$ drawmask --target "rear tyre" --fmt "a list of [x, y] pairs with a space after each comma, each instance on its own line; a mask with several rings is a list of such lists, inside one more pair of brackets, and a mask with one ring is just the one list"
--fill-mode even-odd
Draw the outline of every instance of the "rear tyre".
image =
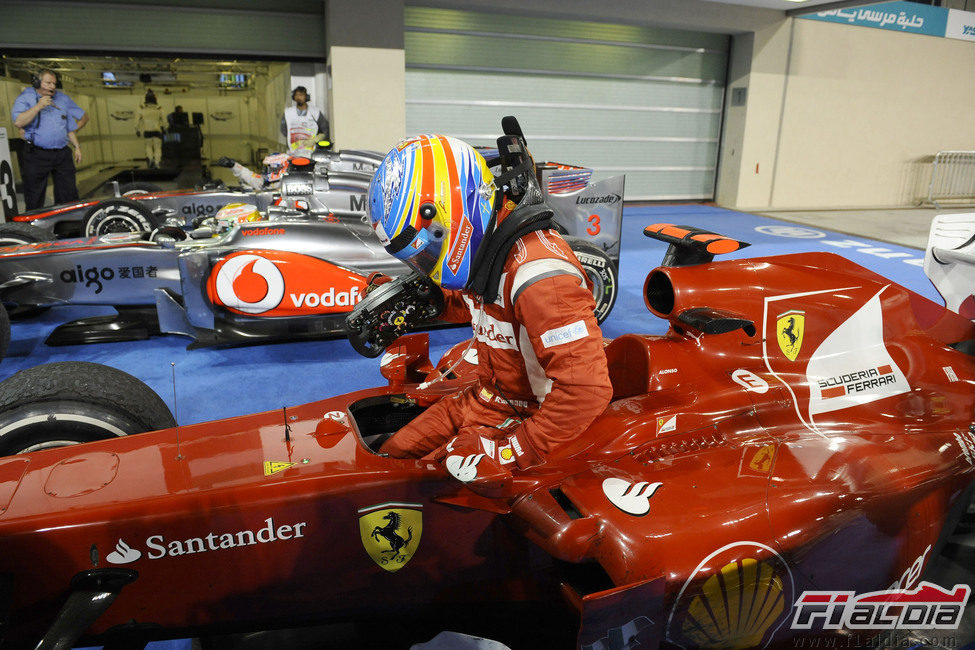
[[0, 383], [0, 455], [16, 454], [174, 427], [175, 422], [167, 406], [157, 394], [143, 382], [120, 370], [99, 364], [71, 361], [50, 363], [21, 371]]
[[614, 305], [617, 297], [618, 277], [618, 272], [611, 258], [600, 248], [587, 242], [573, 238], [566, 238], [576, 256], [593, 285], [593, 295], [596, 305], [594, 311], [598, 324], [602, 324], [608, 316]]
[[91, 207], [82, 219], [83, 236], [99, 236], [112, 233], [137, 232], [149, 233], [156, 227], [150, 211], [147, 207], [134, 200], [123, 198], [115, 198], [102, 201]]

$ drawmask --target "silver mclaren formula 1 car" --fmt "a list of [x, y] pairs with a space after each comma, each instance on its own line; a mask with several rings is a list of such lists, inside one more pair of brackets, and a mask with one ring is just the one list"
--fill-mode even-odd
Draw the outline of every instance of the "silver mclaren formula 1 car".
[[193, 189], [146, 191], [146, 184], [134, 184], [128, 192], [124, 186], [112, 197], [88, 200], [31, 211], [15, 216], [12, 222], [33, 226], [37, 231], [25, 230], [21, 233], [9, 233], [0, 240], [0, 244], [22, 243], [60, 237], [84, 236], [88, 237], [120, 232], [150, 232], [161, 226], [192, 227], [201, 220], [212, 217], [224, 206], [231, 203], [254, 204], [261, 213], [276, 203], [312, 198], [318, 206], [327, 206], [327, 210], [337, 215], [358, 216], [364, 212], [366, 193], [372, 174], [383, 158], [378, 152], [353, 150], [334, 152], [319, 146], [302, 166], [294, 165], [303, 173], [287, 175], [259, 191], [244, 187], [227, 187], [217, 183]]
[[[140, 339], [164, 332], [193, 337], [195, 345], [233, 344], [343, 334], [344, 318], [364, 295], [370, 274], [377, 271], [396, 276], [406, 273], [407, 267], [385, 252], [361, 211], [336, 212], [317, 198], [317, 182], [326, 176], [303, 170], [283, 177], [280, 190], [288, 201], [265, 208], [262, 221], [237, 223], [216, 237], [206, 226], [190, 232], [166, 226], [150, 233], [120, 233], [21, 244], [0, 249], [0, 301], [19, 314], [60, 305], [114, 305], [118, 315], [82, 319], [59, 326], [46, 341], [53, 345]], [[591, 184], [589, 169], [548, 163], [537, 165], [537, 176], [559, 223], [592, 281], [598, 320], [604, 320], [616, 299], [624, 177], [618, 176]], [[40, 229], [20, 224], [0, 224], [0, 235], [13, 243], [23, 230]]]

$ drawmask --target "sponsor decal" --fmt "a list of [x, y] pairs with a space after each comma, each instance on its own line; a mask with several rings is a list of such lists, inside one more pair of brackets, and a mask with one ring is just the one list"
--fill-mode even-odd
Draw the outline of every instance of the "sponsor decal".
[[460, 222], [456, 235], [456, 239], [451, 247], [447, 264], [452, 273], [456, 275], [464, 259], [465, 255], [468, 250], [471, 237], [473, 233], [473, 226], [467, 218], [462, 216]]
[[545, 348], [549, 348], [579, 340], [586, 338], [590, 334], [583, 319], [561, 327], [551, 329], [543, 333], [540, 338]]
[[289, 296], [294, 306], [298, 308], [309, 307], [309, 308], [338, 306], [343, 307], [351, 307], [355, 305], [361, 297], [358, 287], [353, 287], [347, 291], [342, 291], [336, 292], [334, 288], [320, 294], [309, 293], [295, 294], [290, 292]]
[[276, 525], [272, 516], [263, 521], [263, 526], [255, 530], [247, 529], [231, 532], [208, 532], [205, 536], [188, 538], [183, 540], [169, 540], [162, 534], [149, 535], [145, 540], [146, 553], [128, 545], [120, 538], [113, 551], [106, 556], [106, 560], [114, 564], [128, 564], [144, 557], [150, 561], [167, 557], [175, 557], [292, 540], [304, 537], [304, 532], [307, 522]]
[[811, 355], [806, 369], [807, 383], [810, 389], [809, 416], [870, 403], [883, 398], [908, 392], [910, 387], [905, 376], [888, 352], [883, 340], [883, 323], [879, 292], [829, 335]]
[[953, 434], [962, 452], [963, 456], [969, 465], [975, 465], [975, 425], [972, 425], [967, 433], [957, 433]]
[[776, 322], [777, 340], [782, 353], [791, 361], [795, 361], [802, 346], [804, 330], [804, 311], [790, 310], [778, 316]]
[[625, 513], [635, 516], [645, 516], [650, 510], [650, 499], [663, 484], [659, 482], [652, 483], [642, 482], [633, 483], [624, 479], [612, 477], [604, 479], [602, 486], [603, 493], [611, 503]]
[[785, 623], [788, 612], [787, 604], [792, 602], [794, 587], [790, 569], [782, 557], [773, 548], [757, 542], [744, 541], [730, 544], [708, 555], [689, 576], [678, 595], [667, 623], [667, 640], [683, 648], [763, 648], [768, 646], [777, 629]]
[[243, 254], [226, 258], [217, 270], [215, 285], [217, 295], [221, 304], [248, 314], [260, 314], [273, 309], [279, 305], [284, 295], [285, 285], [283, 276], [273, 262], [257, 255]]
[[158, 267], [152, 266], [126, 266], [113, 268], [105, 267], [91, 267], [84, 269], [79, 265], [72, 269], [64, 269], [59, 274], [60, 281], [71, 284], [83, 283], [86, 288], [93, 288], [96, 295], [100, 293], [104, 288], [103, 282], [108, 282], [117, 279], [133, 279], [158, 278]]
[[110, 112], [110, 116], [115, 120], [120, 121], [126, 121], [134, 119], [135, 113], [131, 110], [120, 110], [118, 111]]
[[185, 204], [181, 209], [181, 214], [189, 216], [211, 216], [218, 212], [220, 206], [194, 203]]
[[269, 476], [285, 470], [297, 464], [293, 462], [271, 461], [264, 461], [263, 466], [263, 471], [265, 476]]
[[211, 118], [217, 121], [228, 121], [234, 118], [234, 111], [216, 111], [209, 114]]
[[451, 455], [446, 458], [445, 465], [449, 473], [458, 480], [464, 483], [470, 482], [477, 478], [477, 465], [486, 454], [472, 454], [465, 457], [458, 455]]
[[245, 228], [241, 229], [242, 236], [276, 236], [285, 234], [285, 230], [282, 228], [257, 227], [255, 228]]
[[574, 251], [577, 258], [581, 264], [601, 268], [605, 268], [605, 261], [603, 258], [596, 256]]
[[385, 503], [358, 510], [361, 541], [366, 552], [375, 563], [386, 571], [394, 572], [403, 568], [415, 554], [421, 539], [423, 525], [422, 518], [422, 505], [409, 503]]
[[475, 319], [474, 324], [475, 329], [474, 334], [477, 340], [485, 343], [491, 347], [498, 349], [517, 349], [513, 327], [510, 323], [498, 320], [484, 313], [481, 317], [479, 322]]
[[957, 382], [958, 378], [957, 374], [951, 366], [944, 366], [943, 370], [946, 376], [950, 382]]
[[297, 316], [348, 312], [362, 298], [366, 282], [361, 276], [314, 257], [283, 251], [262, 251], [258, 253], [239, 252], [229, 255], [215, 265], [207, 284], [208, 296], [213, 303], [243, 314], [269, 316]]
[[818, 380], [821, 396], [824, 400], [867, 391], [896, 382], [892, 366], [888, 364], [877, 368], [866, 369]]
[[596, 197], [588, 196], [578, 196], [575, 201], [577, 205], [590, 205], [599, 204], [612, 205], [622, 200], [622, 196], [615, 194], [610, 194]]
[[764, 446], [748, 445], [743, 449], [741, 462], [738, 474], [739, 477], [745, 476], [762, 477], [767, 477], [772, 467], [777, 447], [773, 444], [763, 445]]
[[307, 196], [313, 194], [314, 190], [313, 185], [306, 183], [296, 182], [292, 180], [282, 185], [282, 194], [288, 196]]
[[657, 434], [675, 431], [677, 427], [677, 416], [675, 415], [668, 418], [664, 417], [657, 417]]
[[755, 227], [755, 231], [768, 235], [780, 237], [803, 239], [812, 239], [825, 238], [828, 234], [822, 231], [797, 226], [779, 225], [764, 225]]
[[350, 211], [363, 212], [366, 210], [366, 206], [367, 198], [365, 194], [354, 194], [350, 196]]
[[972, 588], [965, 584], [956, 584], [950, 591], [933, 583], [922, 581], [916, 588], [879, 591], [860, 594], [850, 591], [805, 591], [795, 605], [795, 612], [791, 625], [792, 629], [807, 630], [813, 629], [834, 630], [842, 629], [855, 630], [904, 629], [958, 629]]
[[142, 557], [142, 552], [129, 546], [121, 539], [118, 539], [115, 549], [106, 556], [106, 560], [114, 564], [127, 564], [136, 561]]
[[741, 369], [737, 369], [732, 373], [731, 377], [733, 381], [750, 392], [754, 392], [758, 394], [765, 394], [769, 389], [769, 385], [765, 380], [749, 370]]

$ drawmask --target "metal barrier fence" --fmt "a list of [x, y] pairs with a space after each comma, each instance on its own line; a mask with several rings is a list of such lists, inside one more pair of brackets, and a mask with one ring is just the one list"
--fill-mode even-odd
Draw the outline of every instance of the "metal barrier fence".
[[939, 207], [938, 200], [962, 200], [966, 199], [975, 201], [975, 151], [939, 151], [934, 157], [931, 180], [927, 198], [922, 202]]

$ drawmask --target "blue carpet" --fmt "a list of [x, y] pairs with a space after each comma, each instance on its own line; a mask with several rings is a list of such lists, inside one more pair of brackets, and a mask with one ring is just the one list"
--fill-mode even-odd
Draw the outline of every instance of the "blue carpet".
[[[290, 406], [384, 383], [376, 359], [361, 358], [344, 339], [187, 350], [188, 338], [172, 335], [157, 337], [149, 341], [52, 347], [43, 342], [55, 326], [68, 320], [112, 311], [108, 309], [87, 307], [57, 307], [34, 319], [13, 324], [9, 356], [0, 363], [0, 380], [21, 369], [51, 361], [82, 360], [108, 364], [137, 376], [160, 394], [172, 410], [174, 405], [173, 366], [175, 362], [176, 412], [181, 425]], [[646, 274], [660, 262], [667, 245], [645, 237], [641, 232], [647, 224], [665, 222], [697, 226], [749, 242], [752, 246], [727, 257], [750, 257], [812, 251], [834, 251], [936, 301], [942, 302], [921, 269], [922, 251], [794, 225], [749, 214], [703, 205], [661, 206], [627, 207], [624, 211], [621, 253], [621, 278], [618, 302], [602, 329], [608, 338], [631, 332], [659, 334], [666, 330], [666, 323], [650, 314], [643, 303], [642, 288]], [[431, 331], [431, 357], [435, 360], [451, 345], [468, 337], [469, 328], [461, 327]]]

